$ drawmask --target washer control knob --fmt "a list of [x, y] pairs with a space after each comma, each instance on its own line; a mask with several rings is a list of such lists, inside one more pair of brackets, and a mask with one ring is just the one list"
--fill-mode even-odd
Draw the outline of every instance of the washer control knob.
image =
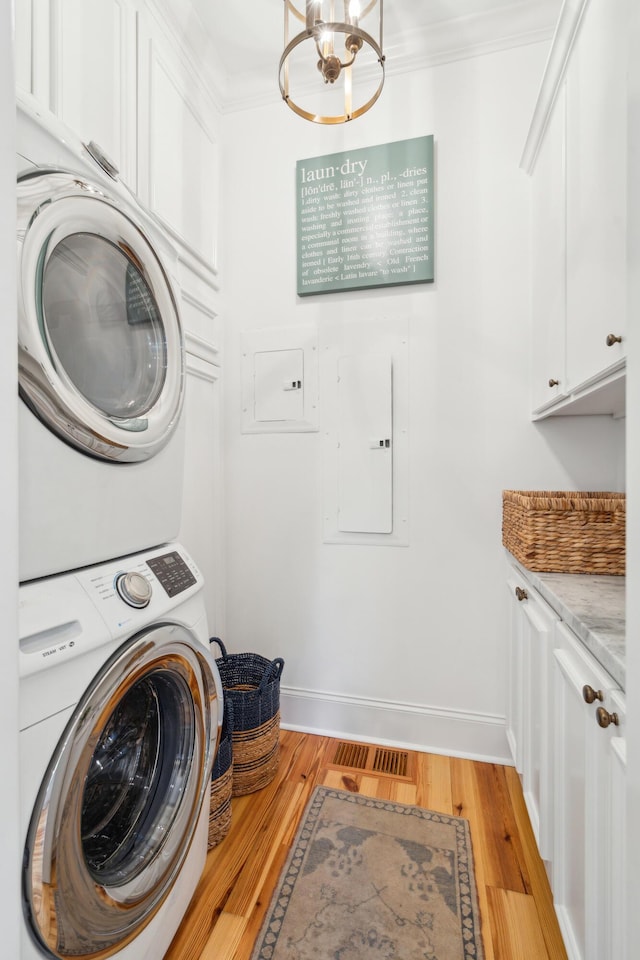
[[129, 605], [136, 608], [144, 608], [149, 604], [152, 594], [152, 588], [150, 583], [144, 575], [136, 572], [121, 573], [116, 580], [116, 589], [121, 598]]

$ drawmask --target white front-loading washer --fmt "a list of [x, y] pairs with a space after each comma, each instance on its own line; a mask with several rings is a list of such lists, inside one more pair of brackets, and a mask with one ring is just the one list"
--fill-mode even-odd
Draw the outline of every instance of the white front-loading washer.
[[171, 541], [178, 535], [181, 514], [184, 431], [182, 421], [185, 370], [184, 343], [174, 279], [178, 259], [167, 238], [118, 179], [115, 170], [95, 145], [85, 146], [62, 125], [23, 95], [17, 102], [17, 209], [19, 404], [19, 566], [21, 582], [72, 569]]
[[24, 584], [20, 588], [20, 795], [24, 849], [22, 883], [24, 920], [20, 960], [115, 958], [119, 960], [161, 960], [181, 922], [201, 874], [207, 852], [210, 776], [222, 719], [222, 691], [218, 670], [210, 653], [201, 574], [181, 545], [172, 544], [116, 561]]

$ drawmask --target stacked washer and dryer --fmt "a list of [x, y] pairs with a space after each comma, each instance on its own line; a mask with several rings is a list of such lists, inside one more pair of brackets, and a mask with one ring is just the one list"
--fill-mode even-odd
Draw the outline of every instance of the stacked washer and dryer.
[[222, 718], [222, 687], [209, 647], [202, 576], [184, 548], [175, 542], [182, 512], [184, 343], [172, 277], [175, 255], [167, 239], [121, 183], [112, 164], [94, 144], [85, 145], [28, 99], [18, 101], [18, 210], [20, 573], [20, 729], [24, 917], [21, 960], [113, 957], [117, 960], [160, 960], [170, 944], [198, 882], [206, 858], [210, 775]]

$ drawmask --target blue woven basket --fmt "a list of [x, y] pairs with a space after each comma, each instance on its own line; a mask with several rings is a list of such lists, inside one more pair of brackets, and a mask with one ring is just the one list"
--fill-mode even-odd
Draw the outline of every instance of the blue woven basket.
[[230, 828], [232, 815], [233, 757], [232, 741], [233, 723], [233, 703], [225, 699], [224, 710], [220, 739], [212, 770], [208, 838], [208, 849], [215, 847], [227, 834]]
[[228, 654], [223, 642], [218, 638], [211, 638], [210, 642], [219, 644], [222, 656], [215, 661], [219, 671], [226, 702], [233, 704], [233, 795], [238, 796], [253, 792], [268, 784], [273, 778], [277, 769], [279, 752], [280, 704], [280, 679], [284, 665], [282, 657], [271, 660], [254, 653]]
[[210, 642], [219, 644], [222, 656], [216, 660], [226, 700], [233, 702], [233, 732], [254, 729], [274, 717], [279, 710], [280, 680], [284, 664], [283, 658], [276, 658], [271, 661], [260, 655], [253, 653], [228, 654], [224, 644], [220, 639], [213, 637]]
[[233, 758], [232, 747], [233, 719], [233, 704], [231, 700], [224, 697], [224, 705], [223, 722], [221, 728], [220, 738], [212, 769], [212, 781], [217, 779], [227, 772], [232, 763]]

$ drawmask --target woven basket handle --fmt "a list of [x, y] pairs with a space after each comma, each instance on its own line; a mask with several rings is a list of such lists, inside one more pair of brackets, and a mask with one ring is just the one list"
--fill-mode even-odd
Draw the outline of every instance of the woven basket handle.
[[284, 660], [281, 658], [275, 658], [267, 667], [258, 687], [258, 692], [263, 692], [266, 687], [267, 683], [273, 680], [279, 680], [284, 666]]
[[210, 644], [216, 643], [219, 645], [222, 655], [223, 659], [226, 660], [228, 656], [225, 645], [221, 639], [217, 637], [213, 637], [209, 639]]

